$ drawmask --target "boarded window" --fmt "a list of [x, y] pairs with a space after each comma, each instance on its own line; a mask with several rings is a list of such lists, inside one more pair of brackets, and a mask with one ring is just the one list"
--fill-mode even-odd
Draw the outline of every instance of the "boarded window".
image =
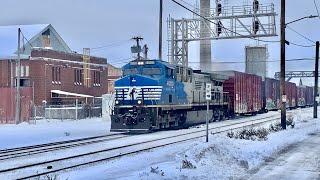
[[99, 71], [94, 71], [94, 85], [97, 86], [101, 84], [101, 72]]
[[52, 69], [52, 83], [56, 84], [61, 82], [61, 67], [59, 67], [53, 66]]
[[83, 81], [83, 75], [82, 77], [83, 73], [83, 70], [79, 69], [75, 69], [74, 72], [74, 81], [75, 85], [82, 85]]

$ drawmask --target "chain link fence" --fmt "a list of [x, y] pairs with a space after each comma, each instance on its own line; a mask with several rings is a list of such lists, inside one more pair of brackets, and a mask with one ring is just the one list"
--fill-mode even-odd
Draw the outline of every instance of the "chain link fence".
[[38, 106], [34, 106], [33, 109], [33, 118], [34, 120], [47, 119], [58, 119], [62, 120], [67, 119], [74, 119], [74, 120], [90, 118], [95, 117], [101, 117], [102, 115], [102, 105], [100, 104], [94, 104], [90, 105], [86, 104], [82, 104], [76, 105], [73, 104], [69, 105], [56, 105]]

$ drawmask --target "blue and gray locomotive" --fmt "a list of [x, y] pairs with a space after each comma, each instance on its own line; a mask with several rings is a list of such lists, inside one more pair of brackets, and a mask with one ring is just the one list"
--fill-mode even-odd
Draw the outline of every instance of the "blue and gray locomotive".
[[212, 73], [204, 73], [200, 71], [194, 71], [190, 68], [186, 68], [179, 66], [175, 66], [161, 60], [152, 60], [138, 59], [128, 63], [122, 68], [123, 76], [115, 82], [115, 104], [114, 109], [111, 115], [111, 131], [122, 132], [147, 132], [155, 130], [186, 127], [191, 125], [205, 122], [206, 112], [206, 102], [205, 91], [206, 83], [212, 84], [212, 91], [211, 89], [212, 98], [209, 102], [210, 109], [209, 114], [212, 120], [220, 120], [228, 116], [228, 97], [227, 93], [223, 92], [223, 82], [226, 78], [224, 76]]

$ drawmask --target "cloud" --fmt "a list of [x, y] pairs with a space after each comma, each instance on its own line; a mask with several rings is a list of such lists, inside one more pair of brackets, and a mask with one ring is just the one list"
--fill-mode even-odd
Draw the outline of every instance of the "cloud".
[[[129, 41], [121, 45], [100, 50], [95, 53], [100, 56], [107, 57], [110, 62], [114, 62], [118, 59], [122, 58], [124, 59], [131, 56], [130, 49], [132, 43], [128, 40], [135, 35], [140, 35], [144, 37], [144, 43], [148, 43], [150, 50], [150, 57], [157, 58], [158, 46], [158, 0], [119, 0], [115, 1], [91, 0], [30, 0], [26, 1], [16, 0], [2, 0], [0, 10], [0, 25], [17, 24], [36, 24], [51, 23], [70, 46], [72, 49], [80, 51], [84, 47], [96, 47], [125, 40]], [[219, 59], [219, 61], [224, 61], [235, 60], [244, 61], [244, 46], [256, 43], [251, 40], [220, 40], [218, 41], [213, 41], [213, 59]], [[308, 15], [317, 13], [316, 12], [312, 1], [287, 1], [287, 20], [290, 21]], [[300, 32], [315, 40], [319, 38], [320, 19], [309, 19], [293, 24], [291, 27]], [[164, 18], [171, 16], [176, 18], [191, 17], [191, 14], [173, 3], [169, 0], [166, 0], [164, 8]], [[287, 58], [314, 57], [314, 48], [304, 48], [289, 46], [287, 48]], [[312, 63], [300, 62], [288, 63], [288, 70], [299, 70], [312, 69]], [[287, 30], [287, 40], [301, 44], [311, 44], [294, 33], [294, 32]], [[270, 57], [268, 60], [279, 59], [279, 44], [268, 44]], [[192, 45], [190, 58], [193, 61], [199, 61], [199, 50], [197, 45]], [[269, 76], [273, 75], [275, 71], [279, 71], [279, 66], [277, 63], [269, 64]], [[164, 21], [164, 58], [167, 54], [166, 29], [166, 21]], [[247, 1], [229, 0], [228, 5], [239, 4]], [[273, 0], [277, 12], [279, 13], [279, 0]], [[267, 0], [260, 0], [261, 3], [271, 3]], [[189, 3], [194, 4], [195, 0], [187, 0]], [[280, 37], [276, 37], [271, 40], [278, 40]], [[279, 16], [276, 23], [279, 24]]]

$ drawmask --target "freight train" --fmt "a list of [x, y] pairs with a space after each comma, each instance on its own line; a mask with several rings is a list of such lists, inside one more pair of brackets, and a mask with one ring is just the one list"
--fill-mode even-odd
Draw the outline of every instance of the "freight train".
[[[209, 113], [210, 121], [218, 121], [240, 115], [253, 115], [271, 110], [278, 110], [281, 103], [279, 89], [280, 84], [278, 80], [269, 78], [264, 79], [260, 76], [234, 71], [204, 72], [200, 71], [173, 65], [161, 60], [138, 59], [130, 62], [123, 67], [123, 76], [115, 82], [115, 105], [111, 115], [111, 131], [122, 132], [146, 132], [163, 129], [187, 127], [196, 124], [204, 123], [206, 118], [206, 83], [212, 84], [211, 95], [211, 99], [209, 102]], [[313, 105], [313, 89], [310, 87], [298, 87], [293, 83], [287, 82], [286, 86], [287, 102], [287, 108], [305, 107]]]

